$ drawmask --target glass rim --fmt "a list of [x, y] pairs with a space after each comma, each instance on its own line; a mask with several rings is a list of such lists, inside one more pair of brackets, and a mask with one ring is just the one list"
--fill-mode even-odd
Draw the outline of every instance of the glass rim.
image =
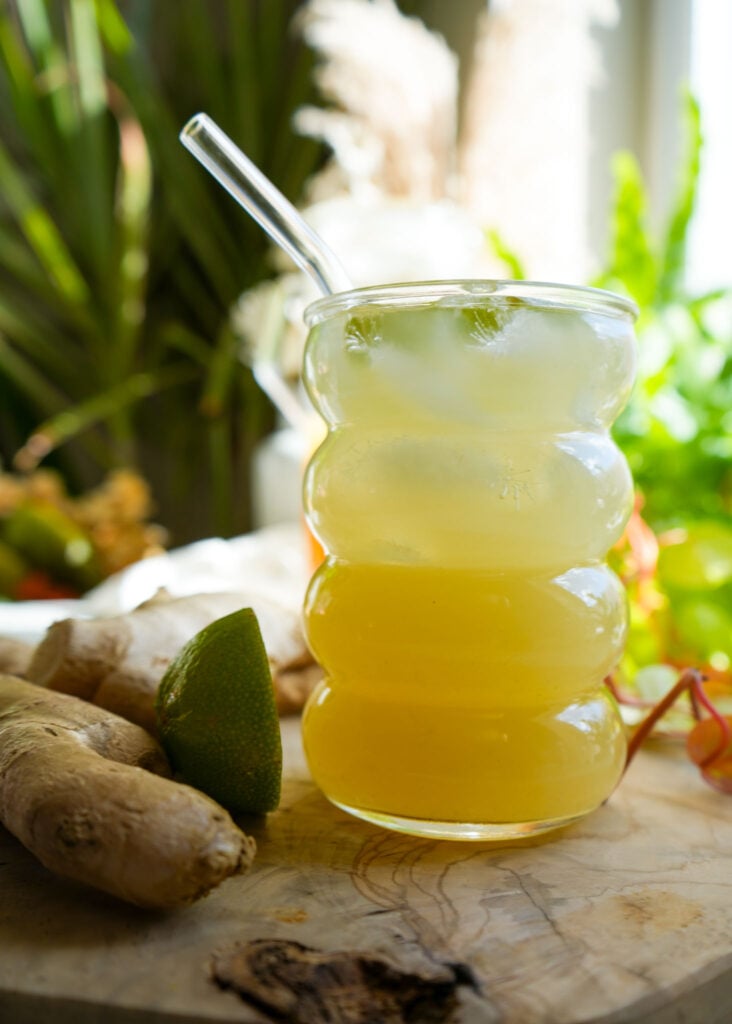
[[329, 317], [364, 305], [379, 306], [427, 306], [449, 297], [479, 298], [486, 297], [524, 300], [536, 307], [570, 309], [582, 312], [593, 312], [636, 320], [640, 310], [635, 302], [612, 291], [592, 287], [540, 281], [492, 279], [451, 279], [445, 280], [407, 282], [361, 287], [323, 297], [309, 304], [303, 313], [306, 326], [311, 328]]

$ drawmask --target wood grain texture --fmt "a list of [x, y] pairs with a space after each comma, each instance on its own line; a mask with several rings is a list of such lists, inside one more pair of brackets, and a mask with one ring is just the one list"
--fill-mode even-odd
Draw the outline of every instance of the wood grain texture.
[[417, 840], [361, 823], [330, 806], [311, 783], [299, 747], [298, 720], [284, 721], [286, 772], [282, 808], [262, 821], [245, 823], [260, 847], [251, 874], [228, 881], [198, 905], [170, 914], [143, 912], [50, 876], [6, 832], [0, 832], [0, 1020], [5, 1024], [191, 1024], [195, 1021], [261, 1022], [273, 1019], [210, 981], [212, 958], [242, 943], [263, 939], [288, 940], [325, 953], [353, 952], [384, 959], [403, 972], [434, 977], [446, 966], [458, 971], [457, 1008], [450, 1018], [464, 1024], [728, 1024], [732, 1019], [732, 800], [707, 788], [680, 753], [666, 747], [643, 753], [609, 803], [582, 823], [538, 840], [498, 845]]

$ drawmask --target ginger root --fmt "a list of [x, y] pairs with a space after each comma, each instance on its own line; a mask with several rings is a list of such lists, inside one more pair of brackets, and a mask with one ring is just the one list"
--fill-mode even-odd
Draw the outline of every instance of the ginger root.
[[0, 636], [0, 672], [24, 677], [30, 664], [34, 650], [33, 645], [17, 639]]
[[116, 713], [156, 734], [155, 697], [159, 683], [169, 664], [186, 642], [211, 622], [243, 607], [252, 607], [258, 619], [272, 671], [278, 708], [281, 714], [299, 710], [315, 681], [312, 673], [305, 673], [298, 687], [293, 678], [300, 669], [313, 664], [303, 636], [298, 613], [259, 595], [242, 593], [215, 593], [176, 598], [163, 592], [130, 613], [99, 619], [67, 619], [53, 624], [37, 647], [26, 674], [29, 679], [51, 689], [73, 694]]
[[193, 902], [230, 876], [246, 871], [254, 857], [255, 842], [238, 828], [225, 810], [199, 791], [163, 776], [171, 773], [162, 750], [143, 729], [72, 696], [51, 692], [19, 678], [0, 674], [0, 820], [50, 871], [95, 887], [143, 907], [168, 908]]

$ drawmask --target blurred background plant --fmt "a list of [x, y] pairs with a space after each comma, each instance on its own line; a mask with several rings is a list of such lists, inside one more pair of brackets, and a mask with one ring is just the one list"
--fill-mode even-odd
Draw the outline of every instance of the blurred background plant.
[[[693, 666], [706, 676], [708, 692], [721, 712], [732, 715], [732, 286], [697, 294], [689, 293], [687, 258], [690, 225], [697, 200], [703, 152], [703, 134], [698, 101], [686, 90], [679, 107], [685, 138], [685, 151], [678, 171], [677, 194], [657, 236], [648, 224], [648, 188], [636, 157], [631, 152], [617, 152], [613, 161], [615, 195], [610, 214], [610, 250], [605, 266], [589, 283], [630, 296], [639, 306], [637, 380], [630, 402], [612, 429], [614, 437], [628, 459], [637, 489], [636, 505], [626, 531], [611, 555], [611, 563], [626, 584], [630, 609], [630, 634], [616, 680], [617, 695], [641, 709], [653, 707], [675, 685], [680, 671]], [[663, 721], [667, 730], [688, 730], [692, 708], [675, 708]], [[497, 247], [509, 274], [521, 270], [520, 256]]]
[[643, 701], [654, 703], [673, 683], [679, 669], [694, 665], [709, 678], [709, 691], [723, 712], [732, 714], [732, 286], [694, 295], [688, 291], [687, 255], [690, 225], [697, 198], [703, 154], [703, 134], [698, 102], [687, 91], [681, 105], [687, 149], [679, 171], [677, 196], [659, 238], [654, 236], [647, 224], [648, 191], [637, 162], [628, 152], [615, 157], [616, 196], [612, 214], [612, 245], [607, 267], [593, 283], [627, 293], [638, 303], [639, 371], [631, 402], [615, 426], [615, 437], [630, 462], [638, 492], [637, 507], [616, 556], [616, 566], [629, 589], [632, 628], [620, 674], [621, 683]]
[[295, 138], [290, 127], [292, 112], [312, 96], [311, 55], [289, 26], [298, 4], [293, 0], [150, 3], [144, 0], [5, 0], [0, 11], [0, 467], [28, 472], [41, 462], [58, 469], [72, 493], [96, 485], [111, 467], [136, 467], [151, 483], [158, 514], [176, 544], [204, 535], [239, 533], [248, 527], [248, 468], [251, 449], [272, 424], [272, 408], [239, 358], [228, 320], [229, 309], [242, 290], [271, 274], [267, 242], [260, 233], [177, 144], [178, 128], [197, 109], [205, 107], [294, 201], [322, 155], [317, 143]]

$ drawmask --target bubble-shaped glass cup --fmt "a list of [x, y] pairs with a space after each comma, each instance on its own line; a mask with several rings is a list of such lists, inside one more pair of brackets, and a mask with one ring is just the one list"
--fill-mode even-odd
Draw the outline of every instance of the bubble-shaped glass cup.
[[305, 473], [306, 520], [329, 556], [311, 580], [305, 604], [306, 636], [326, 676], [309, 700], [303, 719], [305, 751], [314, 779], [333, 803], [362, 818], [412, 834], [455, 839], [506, 839], [563, 826], [597, 808], [613, 791], [623, 770], [627, 742], [618, 710], [602, 681], [621, 657], [626, 629], [626, 599], [621, 583], [605, 564], [606, 554], [621, 534], [632, 507], [633, 485], [626, 461], [608, 432], [628, 398], [635, 371], [634, 304], [607, 291], [534, 282], [453, 281], [363, 288], [321, 299], [309, 307], [304, 372], [306, 388], [329, 430]]

